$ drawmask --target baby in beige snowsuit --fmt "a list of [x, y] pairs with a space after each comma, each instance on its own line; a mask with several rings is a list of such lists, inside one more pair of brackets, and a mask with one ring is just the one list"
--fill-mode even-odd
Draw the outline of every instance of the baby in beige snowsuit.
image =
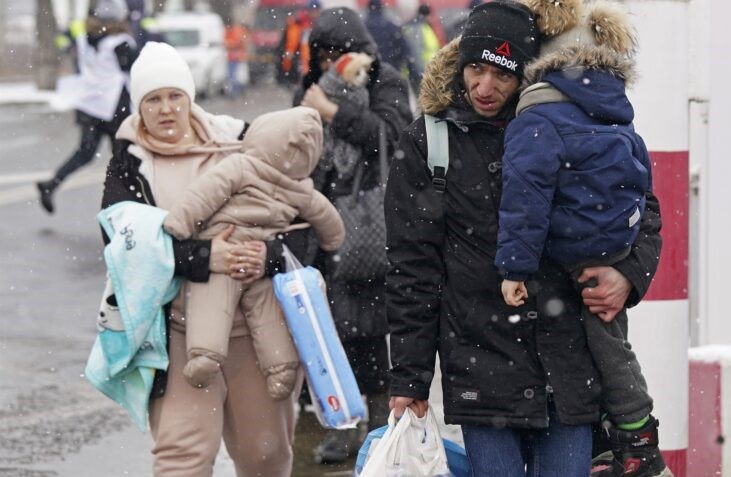
[[[345, 235], [344, 226], [339, 214], [326, 197], [316, 190], [309, 176], [320, 158], [323, 134], [320, 116], [313, 108], [297, 107], [291, 109], [264, 114], [252, 122], [242, 142], [242, 154], [233, 153], [196, 180], [184, 193], [181, 201], [171, 210], [164, 223], [165, 230], [178, 239], [211, 239], [232, 224], [236, 226], [230, 241], [269, 240], [279, 233], [311, 225], [323, 250], [332, 251], [341, 245]], [[233, 317], [237, 306], [241, 308], [251, 334], [260, 369], [266, 377], [269, 395], [278, 400], [290, 395], [295, 385], [299, 359], [281, 310], [274, 295], [271, 278], [262, 278], [244, 289], [240, 282], [225, 274], [212, 273], [207, 283], [187, 282], [186, 327], [186, 345], [188, 360], [183, 373], [192, 386], [205, 387], [213, 380], [227, 354]], [[296, 216], [304, 220], [305, 224], [291, 225]]]

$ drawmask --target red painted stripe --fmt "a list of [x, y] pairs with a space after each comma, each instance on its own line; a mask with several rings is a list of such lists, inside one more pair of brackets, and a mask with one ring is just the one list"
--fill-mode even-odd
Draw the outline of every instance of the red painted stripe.
[[[680, 450], [662, 451], [663, 457], [667, 465], [673, 473], [675, 477], [688, 477], [687, 468], [687, 450], [685, 449]], [[694, 471], [691, 477], [700, 477], [708, 475], [709, 477], [713, 476], [715, 477], [721, 474], [706, 474], [696, 473], [694, 468]]]
[[654, 193], [659, 199], [663, 225], [662, 229], [663, 245], [659, 266], [645, 300], [667, 300], [688, 299], [688, 191], [689, 187], [688, 160], [688, 151], [662, 152], [656, 151], [650, 153], [652, 163], [653, 187]]
[[689, 361], [689, 419], [687, 469], [693, 469], [693, 476], [700, 477], [714, 477], [722, 474], [722, 443], [718, 441], [723, 439], [721, 423], [721, 367], [719, 363], [715, 363], [696, 361]]

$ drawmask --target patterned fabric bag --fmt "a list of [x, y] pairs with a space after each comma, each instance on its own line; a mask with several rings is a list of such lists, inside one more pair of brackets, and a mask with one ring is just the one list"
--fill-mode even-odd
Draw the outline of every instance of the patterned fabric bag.
[[386, 254], [386, 233], [384, 211], [385, 186], [388, 170], [388, 164], [386, 159], [387, 149], [384, 128], [382, 124], [379, 136], [379, 162], [381, 178], [379, 185], [372, 189], [361, 190], [365, 166], [361, 161], [357, 167], [353, 183], [352, 194], [335, 198], [335, 206], [342, 218], [345, 226], [346, 235], [344, 243], [338, 251], [330, 255], [327, 268], [330, 279], [348, 281], [362, 281], [384, 277], [388, 267], [388, 262]]

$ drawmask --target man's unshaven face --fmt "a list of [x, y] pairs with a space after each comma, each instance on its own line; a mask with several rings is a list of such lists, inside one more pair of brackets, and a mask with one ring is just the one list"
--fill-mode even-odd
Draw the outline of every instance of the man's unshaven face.
[[467, 94], [467, 98], [475, 111], [480, 115], [487, 118], [493, 118], [497, 116], [517, 91], [520, 84], [518, 77], [495, 66], [483, 63], [468, 63], [463, 70], [463, 78]]

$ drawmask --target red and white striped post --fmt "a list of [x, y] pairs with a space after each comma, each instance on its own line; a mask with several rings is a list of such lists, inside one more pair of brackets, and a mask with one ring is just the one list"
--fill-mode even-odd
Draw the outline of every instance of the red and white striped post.
[[690, 407], [688, 470], [693, 477], [731, 477], [731, 448], [724, 443], [731, 427], [731, 345], [707, 345], [690, 349]]
[[630, 92], [636, 114], [635, 127], [648, 146], [653, 166], [653, 188], [660, 201], [663, 224], [663, 246], [659, 268], [649, 291], [643, 302], [629, 312], [629, 338], [636, 351], [655, 404], [654, 414], [660, 421], [660, 446], [666, 461], [676, 477], [686, 477], [688, 438], [688, 342], [689, 335], [688, 280], [688, 174], [689, 126], [688, 1], [666, 0], [636, 0], [627, 2], [639, 37], [639, 52], [637, 58], [639, 79]]

